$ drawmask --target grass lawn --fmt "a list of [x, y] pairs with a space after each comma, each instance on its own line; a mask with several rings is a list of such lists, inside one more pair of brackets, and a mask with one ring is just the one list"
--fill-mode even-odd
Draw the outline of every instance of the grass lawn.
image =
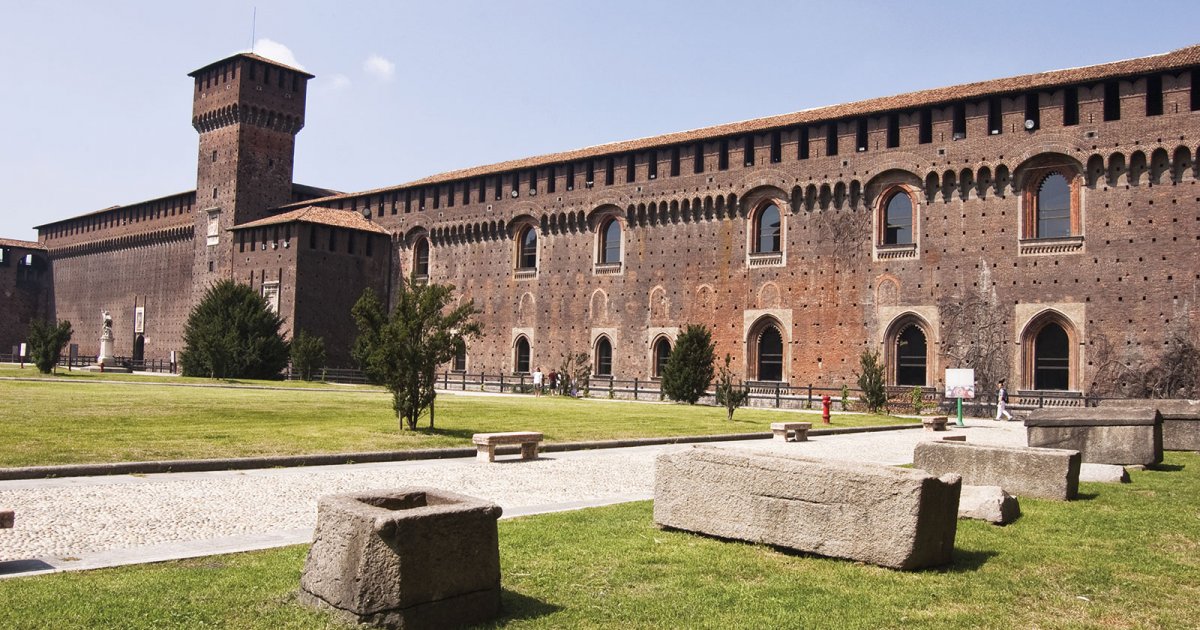
[[[177, 387], [163, 385], [61, 381], [54, 382], [0, 381], [0, 467], [85, 463], [396, 450], [469, 445], [472, 433], [537, 429], [553, 442], [639, 437], [768, 431], [770, 422], [797, 418], [794, 412], [740, 409], [732, 422], [726, 420], [723, 408], [575, 399], [558, 397], [451, 395], [438, 396], [436, 430], [402, 431], [391, 407], [391, 396], [381, 389], [328, 385], [329, 391], [267, 390], [244, 388]], [[907, 423], [915, 420], [876, 415], [835, 414], [833, 427]]]
[[[1162, 469], [1134, 473], [1129, 485], [1082, 484], [1082, 499], [1071, 503], [1022, 499], [1023, 517], [1006, 528], [960, 520], [954, 564], [937, 570], [901, 572], [850, 562], [782, 552], [773, 548], [658, 530], [652, 525], [650, 502], [514, 519], [499, 523], [505, 612], [497, 627], [925, 628], [1200, 628], [1200, 455], [1170, 452]], [[297, 605], [295, 594], [307, 547], [296, 547], [159, 564], [0, 581], [0, 628], [344, 628], [328, 617]]]
[[49, 379], [93, 384], [102, 381], [185, 384], [261, 386], [285, 388], [356, 389], [384, 390], [368, 385], [349, 385], [316, 381], [259, 380], [247, 379], [211, 379], [162, 374], [142, 373], [136, 374], [107, 372], [103, 373], [87, 371], [76, 368], [70, 371], [60, 366], [53, 374], [41, 374], [32, 364], [28, 363], [22, 369], [16, 364], [0, 364], [0, 377]]

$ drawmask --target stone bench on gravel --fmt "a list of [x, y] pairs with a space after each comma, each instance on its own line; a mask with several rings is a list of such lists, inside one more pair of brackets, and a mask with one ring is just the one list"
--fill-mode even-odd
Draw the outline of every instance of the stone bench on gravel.
[[502, 508], [490, 502], [431, 488], [409, 487], [399, 489], [323, 496], [319, 499], [316, 529], [300, 582], [300, 600], [305, 604], [332, 611], [344, 620], [388, 627], [418, 628], [455, 627], [485, 622], [499, 613], [501, 595], [497, 524]]
[[1098, 408], [1046, 408], [1032, 411], [1025, 420], [1028, 444], [1032, 447], [1063, 448], [1081, 451], [1083, 462], [1092, 463], [1126, 465], [1148, 465], [1161, 463], [1163, 448], [1162, 417], [1155, 408], [1124, 408], [1102, 407]]
[[0, 529], [7, 528], [13, 528], [15, 523], [15, 512], [12, 510], [4, 510], [0, 509]]
[[1183, 451], [1200, 451], [1200, 400], [1182, 400], [1112, 399], [1099, 401], [1101, 407], [1129, 408], [1134, 407], [1152, 407], [1158, 410], [1162, 418], [1162, 441], [1164, 450]]
[[486, 462], [494, 462], [496, 446], [505, 445], [519, 444], [521, 449], [521, 459], [526, 460], [537, 459], [539, 446], [543, 438], [543, 434], [539, 432], [502, 432], [498, 433], [481, 433], [473, 435], [472, 441], [477, 447], [477, 461]]
[[919, 442], [914, 449], [913, 466], [934, 475], [953, 473], [961, 475], [964, 485], [981, 486], [997, 486], [1014, 495], [1069, 501], [1077, 496], [1082, 454], [1072, 450], [1019, 447], [990, 446], [944, 441]]
[[653, 519], [658, 526], [720, 537], [767, 544], [825, 556], [855, 560], [897, 569], [913, 570], [950, 563], [957, 524], [957, 510], [961, 480], [956, 474], [937, 478], [922, 471], [871, 464], [818, 460], [780, 453], [713, 447], [694, 447], [657, 456]]
[[776, 422], [770, 424], [774, 440], [802, 442], [807, 440], [807, 433], [811, 428], [811, 423], [807, 422]]

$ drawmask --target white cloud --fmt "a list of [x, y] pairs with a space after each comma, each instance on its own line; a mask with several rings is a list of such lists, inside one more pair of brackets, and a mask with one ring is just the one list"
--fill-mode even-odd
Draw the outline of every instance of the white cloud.
[[267, 38], [260, 38], [254, 43], [253, 52], [261, 56], [278, 62], [297, 69], [304, 70], [304, 66], [299, 63], [290, 48], [283, 44]]
[[338, 91], [346, 89], [352, 84], [350, 78], [343, 74], [333, 74], [330, 78], [326, 85], [329, 90], [334, 91]]
[[381, 56], [376, 54], [371, 54], [365, 61], [363, 65], [364, 72], [382, 81], [390, 81], [394, 75], [395, 69], [395, 64]]

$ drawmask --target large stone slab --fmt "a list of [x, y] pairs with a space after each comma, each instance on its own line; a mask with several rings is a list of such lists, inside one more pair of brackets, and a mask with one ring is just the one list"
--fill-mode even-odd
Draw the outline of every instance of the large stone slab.
[[1193, 451], [1200, 451], [1200, 400], [1164, 399], [1111, 399], [1099, 401], [1100, 407], [1118, 407], [1122, 408], [1139, 407], [1152, 407], [1157, 409], [1162, 417], [1162, 437], [1164, 450]]
[[1130, 479], [1125, 467], [1117, 465], [1086, 463], [1081, 466], [1080, 473], [1080, 481], [1088, 482], [1111, 483], [1128, 483]]
[[997, 486], [1014, 495], [1069, 501], [1077, 496], [1081, 461], [1081, 452], [1073, 450], [1020, 447], [988, 446], [942, 441], [919, 442], [914, 450], [913, 466], [934, 475], [954, 473], [962, 476], [964, 486]]
[[1099, 407], [1095, 408], [1062, 408], [1033, 410], [1025, 419], [1029, 447], [1038, 447], [1074, 449], [1081, 452], [1083, 462], [1124, 465], [1149, 465], [1161, 462], [1163, 449], [1161, 415], [1154, 408], [1127, 408]]
[[410, 487], [395, 490], [331, 495], [319, 499], [317, 526], [301, 580], [301, 601], [332, 610], [346, 620], [396, 628], [446, 627], [480, 623], [497, 615], [500, 603], [500, 571], [496, 522], [502, 508], [489, 502], [432, 488]]
[[892, 568], [910, 570], [950, 563], [956, 531], [960, 479], [956, 474], [937, 478], [922, 471], [876, 465], [822, 461], [788, 454], [713, 447], [695, 447], [658, 456], [656, 464], [654, 519], [659, 526], [778, 546], [825, 556], [856, 560]]
[[998, 525], [1005, 525], [1014, 521], [1020, 516], [1020, 510], [1018, 500], [1006, 492], [999, 486], [976, 486], [963, 484], [961, 491], [958, 512], [959, 518], [979, 520], [983, 520]]

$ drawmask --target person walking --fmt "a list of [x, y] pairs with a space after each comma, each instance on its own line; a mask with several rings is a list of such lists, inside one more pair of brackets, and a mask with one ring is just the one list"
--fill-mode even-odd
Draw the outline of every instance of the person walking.
[[536, 397], [540, 397], [542, 393], [542, 388], [544, 377], [539, 365], [532, 374], [534, 388]]
[[1013, 417], [1007, 410], [1008, 395], [1005, 384], [1005, 380], [1001, 379], [998, 384], [997, 401], [997, 407], [996, 420], [1001, 420], [1002, 415], [1011, 421]]

